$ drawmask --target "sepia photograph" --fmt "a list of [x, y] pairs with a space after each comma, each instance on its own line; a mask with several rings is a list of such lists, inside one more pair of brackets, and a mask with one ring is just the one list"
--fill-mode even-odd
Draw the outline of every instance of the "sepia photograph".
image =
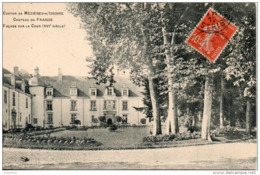
[[255, 174], [258, 169], [257, 110], [257, 50], [257, 2], [55, 2], [2, 2], [2, 171], [6, 174], [19, 173], [24, 170], [39, 172], [47, 170], [173, 170], [182, 173], [195, 170], [213, 172], [213, 174]]

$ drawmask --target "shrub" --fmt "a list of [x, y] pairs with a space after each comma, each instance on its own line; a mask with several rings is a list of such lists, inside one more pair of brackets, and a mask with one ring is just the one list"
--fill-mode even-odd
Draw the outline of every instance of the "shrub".
[[116, 122], [118, 122], [118, 123], [122, 121], [122, 117], [118, 116], [116, 116]]
[[98, 118], [100, 122], [105, 123], [106, 121], [106, 120], [105, 116], [99, 116]]
[[143, 142], [153, 143], [160, 142], [166, 142], [174, 140], [175, 136], [176, 135], [160, 135], [156, 136], [148, 136], [143, 138]]
[[32, 124], [26, 124], [25, 130], [28, 131], [32, 130], [34, 127], [33, 128]]
[[237, 130], [233, 127], [227, 126], [226, 127], [220, 128], [216, 128], [215, 130], [211, 131], [211, 135], [214, 137], [224, 137], [228, 139], [236, 139], [247, 138], [248, 136], [247, 134]]
[[116, 125], [112, 124], [108, 129], [110, 131], [116, 131], [118, 128]]
[[98, 123], [98, 119], [97, 118], [93, 118], [92, 121], [94, 123]]
[[196, 131], [200, 131], [200, 128], [197, 126], [189, 126], [187, 130], [191, 132], [189, 133], [192, 133]]
[[147, 119], [143, 118], [140, 120], [141, 124], [146, 124], [146, 120]]
[[79, 125], [81, 125], [81, 121], [80, 120], [76, 120], [75, 119], [74, 124]]

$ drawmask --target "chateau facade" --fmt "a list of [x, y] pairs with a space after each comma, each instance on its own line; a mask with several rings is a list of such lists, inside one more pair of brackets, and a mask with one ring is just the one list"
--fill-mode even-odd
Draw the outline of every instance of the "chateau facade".
[[14, 69], [14, 73], [12, 73], [5, 69], [3, 69], [3, 77], [2, 96], [3, 100], [2, 101], [2, 118], [3, 130], [7, 130], [11, 128], [17, 128], [15, 127], [24, 128], [26, 125], [26, 123], [31, 123], [32, 116], [31, 113], [31, 94], [30, 94], [27, 81], [18, 76], [18, 69], [16, 66]]
[[[60, 70], [58, 76], [54, 77], [40, 76], [38, 67], [36, 67], [33, 76], [28, 79], [28, 83], [24, 85], [28, 88], [28, 92], [24, 91], [23, 96], [19, 95], [21, 104], [15, 108], [11, 105], [7, 107], [9, 111], [14, 109], [23, 114], [20, 116], [16, 114], [16, 125], [12, 125], [14, 122], [14, 117], [5, 115], [5, 123], [3, 119], [3, 125], [10, 123], [6, 128], [8, 129], [14, 127], [24, 127], [28, 123], [34, 126], [49, 127], [55, 127], [70, 126], [76, 123], [81, 126], [91, 126], [100, 124], [99, 117], [104, 115], [105, 123], [109, 124], [119, 122], [115, 119], [122, 118], [121, 123], [136, 124], [141, 124], [140, 120], [145, 117], [142, 111], [144, 106], [142, 100], [142, 89], [132, 84], [127, 77], [122, 77], [118, 76], [115, 78], [116, 82], [111, 88], [105, 85], [96, 85], [96, 81], [90, 78], [67, 76], [63, 76]], [[28, 108], [24, 107], [24, 100], [28, 99]], [[14, 93], [22, 93], [20, 89], [16, 89]], [[17, 121], [20, 121], [19, 125], [17, 125]], [[11, 98], [9, 102], [13, 102]], [[3, 110], [5, 104], [3, 102]], [[4, 84], [3, 92], [5, 87], [6, 88]]]

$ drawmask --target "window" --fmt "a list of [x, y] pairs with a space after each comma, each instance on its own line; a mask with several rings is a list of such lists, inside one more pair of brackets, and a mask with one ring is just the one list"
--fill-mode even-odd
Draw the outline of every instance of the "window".
[[90, 106], [91, 104], [90, 109], [91, 110], [96, 110], [96, 101], [93, 101], [92, 99]]
[[71, 88], [70, 91], [70, 95], [77, 95], [77, 88]]
[[29, 113], [29, 124], [31, 121], [31, 117]]
[[48, 111], [52, 111], [53, 110], [52, 105], [52, 101], [47, 101], [47, 109]]
[[96, 96], [96, 89], [95, 88], [91, 88], [91, 94], [92, 96]]
[[107, 91], [107, 95], [112, 95], [112, 88], [108, 88]]
[[22, 115], [20, 111], [19, 121], [20, 123], [22, 119]]
[[76, 119], [76, 114], [71, 114], [71, 123], [74, 123]]
[[114, 100], [105, 100], [104, 103], [104, 109], [116, 109], [116, 101]]
[[128, 89], [123, 89], [123, 96], [128, 96]]
[[76, 107], [76, 101], [71, 101], [71, 111], [76, 111], [77, 110]]
[[34, 124], [37, 124], [38, 121], [37, 118], [34, 118], [33, 121]]
[[28, 98], [26, 98], [26, 108], [28, 108]]
[[47, 96], [52, 96], [52, 89], [47, 89], [47, 93], [46, 91]]
[[13, 106], [15, 106], [15, 92], [13, 92]]
[[107, 101], [104, 101], [104, 107], [102, 108], [107, 109]]
[[95, 122], [95, 117], [96, 116], [92, 115], [92, 122]]
[[7, 91], [5, 89], [4, 94], [4, 103], [7, 103]]
[[123, 114], [122, 121], [122, 123], [127, 123], [128, 122], [128, 118], [127, 114]]
[[123, 101], [122, 104], [122, 110], [128, 110], [128, 102], [127, 101]]
[[54, 114], [50, 113], [48, 115], [48, 120], [47, 121], [48, 123], [46, 124], [53, 124], [53, 115]]

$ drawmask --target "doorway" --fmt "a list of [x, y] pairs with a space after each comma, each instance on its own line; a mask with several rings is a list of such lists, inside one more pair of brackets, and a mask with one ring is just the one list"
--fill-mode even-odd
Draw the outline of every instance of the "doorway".
[[112, 125], [113, 121], [112, 123], [112, 119], [109, 118], [107, 121], [107, 125], [109, 126]]

